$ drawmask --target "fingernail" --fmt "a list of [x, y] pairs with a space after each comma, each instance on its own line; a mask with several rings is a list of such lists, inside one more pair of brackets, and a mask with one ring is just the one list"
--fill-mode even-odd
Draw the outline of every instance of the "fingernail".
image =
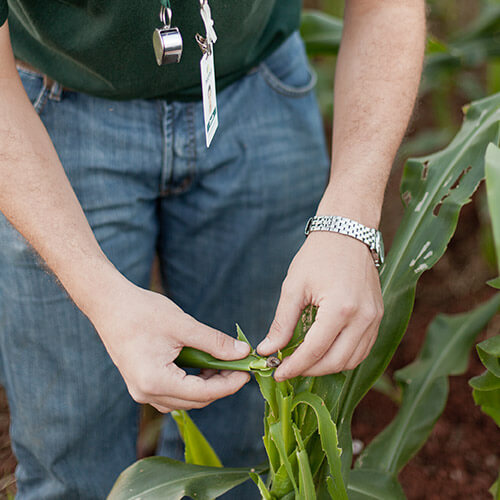
[[268, 338], [266, 338], [258, 345], [258, 349], [264, 349], [264, 350], [270, 346], [270, 342]]
[[247, 354], [249, 351], [249, 347], [247, 343], [234, 339], [234, 347], [237, 352], [243, 354]]

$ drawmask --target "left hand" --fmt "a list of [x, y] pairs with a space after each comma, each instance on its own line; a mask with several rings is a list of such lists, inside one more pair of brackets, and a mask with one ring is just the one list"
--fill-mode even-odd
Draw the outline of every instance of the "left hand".
[[291, 356], [287, 357], [276, 371], [274, 377], [278, 382], [298, 376], [320, 376], [355, 368], [369, 353], [376, 339], [383, 314], [383, 304], [378, 273], [369, 249], [365, 244], [345, 235], [328, 232], [315, 232], [310, 234], [290, 265], [287, 276], [283, 283], [279, 302], [274, 319], [266, 338], [256, 347], [259, 354], [267, 356], [285, 347], [291, 338], [302, 311], [309, 303], [318, 306], [316, 318], [302, 343]]

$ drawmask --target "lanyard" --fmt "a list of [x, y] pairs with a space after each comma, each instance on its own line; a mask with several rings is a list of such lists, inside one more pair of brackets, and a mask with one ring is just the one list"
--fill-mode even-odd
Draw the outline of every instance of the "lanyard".
[[[216, 89], [213, 44], [218, 40], [214, 29], [214, 25], [208, 0], [199, 0], [200, 12], [205, 28], [206, 33], [205, 37], [197, 33], [195, 38], [202, 52], [202, 57], [200, 61], [201, 86], [202, 90], [206, 143], [208, 148], [218, 127], [218, 113], [216, 95]], [[170, 0], [160, 0], [161, 7], [160, 12], [160, 19], [163, 26], [155, 30], [153, 34], [153, 46], [158, 66], [180, 62], [183, 49], [183, 40], [179, 28], [171, 26], [172, 12]]]

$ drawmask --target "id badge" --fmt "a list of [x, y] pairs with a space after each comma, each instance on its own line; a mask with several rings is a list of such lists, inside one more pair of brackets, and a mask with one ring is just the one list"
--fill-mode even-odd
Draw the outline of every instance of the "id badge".
[[213, 46], [210, 46], [208, 51], [203, 54], [200, 63], [202, 91], [204, 116], [206, 143], [207, 149], [211, 143], [218, 126], [218, 113], [216, 95], [215, 76], [214, 63]]

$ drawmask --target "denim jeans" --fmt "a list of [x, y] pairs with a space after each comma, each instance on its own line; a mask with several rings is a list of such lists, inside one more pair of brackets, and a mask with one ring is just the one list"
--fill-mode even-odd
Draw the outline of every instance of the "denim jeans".
[[[64, 90], [56, 82], [48, 89], [39, 73], [19, 69], [24, 87], [52, 139], [67, 174], [103, 251], [128, 280], [148, 288], [154, 255], [159, 255], [162, 281], [167, 295], [185, 311], [202, 322], [234, 336], [236, 321], [255, 346], [264, 336], [271, 322], [288, 265], [304, 240], [303, 229], [308, 217], [313, 215], [327, 182], [329, 167], [322, 126], [302, 41], [295, 33], [260, 65], [218, 95], [220, 125], [210, 148], [205, 147], [202, 104], [160, 100], [113, 101]], [[89, 321], [75, 306], [32, 249], [0, 213], [0, 375], [10, 403], [12, 446], [19, 462], [16, 472], [19, 499], [104, 499], [120, 472], [136, 460], [139, 407], [131, 398], [122, 379]], [[255, 465], [264, 459], [261, 437], [263, 401], [253, 381], [237, 394], [191, 414], [227, 466]], [[182, 446], [171, 418], [167, 416], [159, 452], [182, 460]], [[239, 492], [238, 498], [258, 498], [257, 489], [250, 483]]]

